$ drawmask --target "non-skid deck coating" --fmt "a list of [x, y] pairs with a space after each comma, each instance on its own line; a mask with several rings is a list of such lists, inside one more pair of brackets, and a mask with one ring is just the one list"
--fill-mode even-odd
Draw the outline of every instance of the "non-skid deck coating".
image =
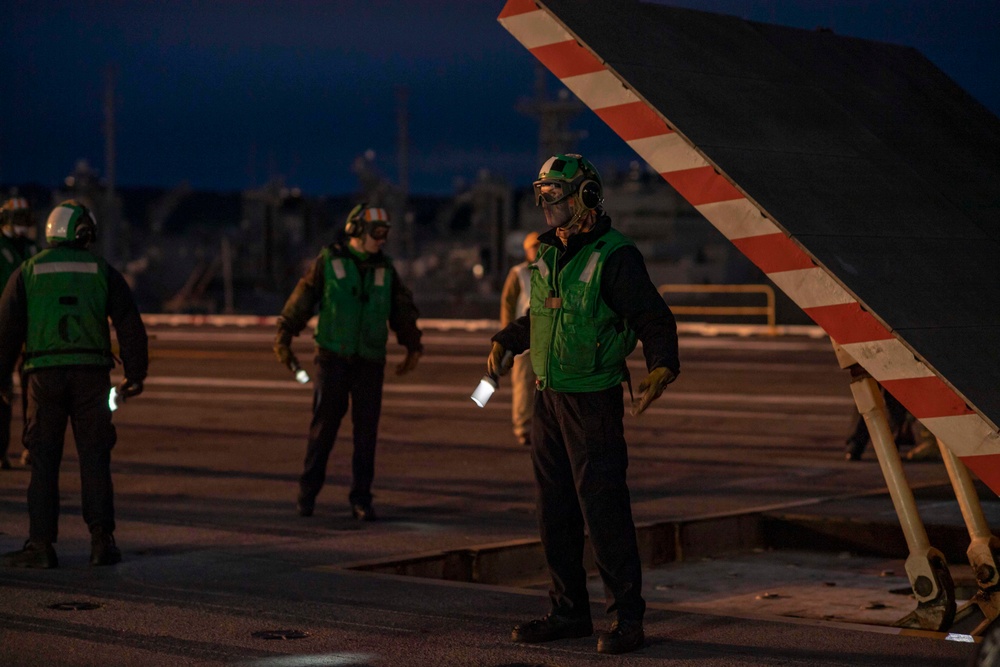
[[509, 0], [499, 16], [500, 23], [597, 114], [994, 490], [1000, 490], [1000, 395], [994, 390], [1000, 378], [1000, 318], [1000, 273], [995, 268], [1000, 249], [1000, 122], [913, 48], [757, 23], [734, 17], [623, 0]]

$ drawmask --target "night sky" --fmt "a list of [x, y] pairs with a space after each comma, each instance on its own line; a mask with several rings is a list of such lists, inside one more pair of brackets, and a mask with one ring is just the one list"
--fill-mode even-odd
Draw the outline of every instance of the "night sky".
[[[469, 0], [193, 1], [0, 1], [0, 183], [58, 185], [81, 157], [104, 170], [103, 107], [106, 71], [113, 67], [116, 82], [117, 180], [120, 185], [172, 187], [185, 180], [198, 189], [235, 190], [259, 186], [275, 173], [310, 194], [344, 194], [356, 189], [353, 158], [368, 150], [375, 151], [377, 166], [391, 179], [397, 176], [397, 97], [402, 86], [408, 91], [411, 191], [422, 193], [449, 194], [457, 179], [471, 180], [484, 168], [515, 183], [529, 182], [536, 167], [537, 123], [514, 108], [518, 100], [532, 95], [536, 60], [495, 21], [504, 1]], [[827, 26], [839, 34], [914, 46], [995, 114], [1000, 115], [1000, 6], [996, 0], [785, 1], [779, 0], [671, 0], [668, 4], [736, 15], [748, 19], [809, 29]], [[573, 125], [589, 134], [577, 147], [598, 165], [626, 165], [636, 155], [586, 109]]]

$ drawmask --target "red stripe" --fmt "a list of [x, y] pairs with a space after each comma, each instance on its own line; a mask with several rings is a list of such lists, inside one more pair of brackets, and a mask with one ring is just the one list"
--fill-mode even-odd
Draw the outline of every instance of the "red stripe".
[[960, 457], [961, 461], [992, 490], [996, 493], [1000, 495], [1000, 454], [992, 454], [988, 455], [981, 455]]
[[625, 104], [595, 109], [595, 113], [624, 140], [627, 141], [670, 133], [670, 129], [665, 123], [649, 106], [642, 102], [635, 102]]
[[529, 51], [559, 79], [605, 70], [604, 66], [592, 53], [581, 46], [574, 40], [565, 41], [534, 48]]
[[502, 19], [517, 15], [539, 10], [534, 0], [508, 0], [497, 19]]
[[769, 274], [776, 272], [811, 268], [815, 266], [812, 260], [788, 237], [784, 233], [775, 233], [735, 239], [731, 240], [741, 252], [764, 272]]
[[662, 173], [661, 176], [666, 180], [693, 206], [743, 198], [743, 196], [729, 181], [719, 174], [710, 166], [694, 168]]
[[881, 381], [882, 386], [903, 404], [917, 419], [974, 414], [961, 398], [937, 376], [924, 377]]
[[893, 338], [892, 334], [857, 302], [807, 308], [803, 310], [820, 326], [827, 332], [834, 341], [841, 345], [879, 340], [885, 340]]

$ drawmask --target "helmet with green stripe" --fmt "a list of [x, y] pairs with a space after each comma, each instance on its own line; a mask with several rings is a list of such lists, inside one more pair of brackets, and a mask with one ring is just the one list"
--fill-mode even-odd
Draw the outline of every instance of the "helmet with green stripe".
[[83, 204], [75, 200], [67, 200], [54, 208], [47, 219], [45, 233], [49, 245], [60, 245], [69, 244], [85, 246], [96, 241], [97, 223], [93, 213]]
[[[595, 167], [579, 154], [569, 153], [551, 156], [541, 167], [537, 180], [533, 182], [536, 205], [541, 206], [543, 202], [549, 204], [555, 204], [571, 196], [586, 209], [591, 210], [595, 209], [603, 202], [603, 188], [600, 176]], [[544, 185], [559, 185], [559, 188], [547, 188], [543, 191]]]

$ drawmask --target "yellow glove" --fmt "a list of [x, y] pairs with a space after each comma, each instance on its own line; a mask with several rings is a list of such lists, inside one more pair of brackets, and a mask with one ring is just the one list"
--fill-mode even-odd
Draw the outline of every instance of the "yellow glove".
[[664, 367], [659, 367], [652, 370], [649, 374], [639, 385], [638, 390], [642, 395], [632, 403], [631, 414], [634, 416], [641, 414], [650, 404], [662, 394], [667, 384], [673, 381], [676, 377], [675, 373]]
[[417, 350], [408, 350], [405, 358], [396, 368], [396, 375], [403, 375], [412, 371], [417, 367], [418, 362], [422, 355], [422, 352]]
[[493, 342], [492, 347], [487, 362], [487, 374], [494, 378], [498, 378], [508, 373], [513, 364], [513, 359], [514, 355], [497, 342]]

